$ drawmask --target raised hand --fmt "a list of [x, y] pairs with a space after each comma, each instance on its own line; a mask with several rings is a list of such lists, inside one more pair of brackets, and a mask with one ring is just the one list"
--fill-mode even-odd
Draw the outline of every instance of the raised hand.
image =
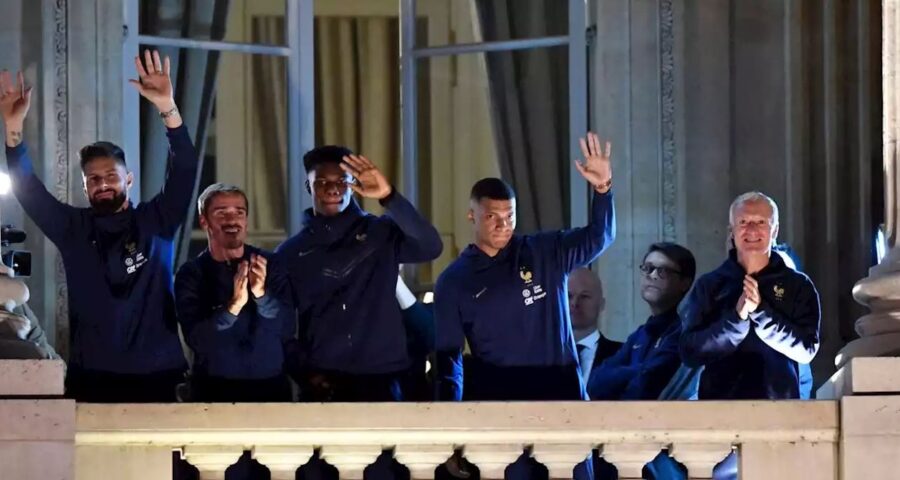
[[227, 307], [230, 313], [237, 316], [249, 300], [248, 283], [249, 285], [249, 263], [244, 259], [239, 265], [233, 280], [233, 295], [231, 301]]
[[175, 106], [172, 83], [170, 77], [170, 60], [167, 56], [162, 61], [158, 51], [145, 50], [143, 62], [139, 55], [134, 58], [138, 79], [130, 79], [129, 81], [142, 96], [152, 103], [163, 113], [171, 111]]
[[18, 73], [15, 84], [9, 71], [3, 70], [0, 74], [0, 110], [6, 129], [8, 146], [15, 146], [21, 143], [24, 121], [30, 107], [33, 87], [26, 86], [22, 72]]
[[580, 145], [584, 159], [583, 161], [575, 160], [575, 165], [577, 169], [586, 180], [592, 185], [594, 189], [600, 193], [605, 193], [611, 188], [612, 182], [612, 177], [610, 157], [611, 153], [611, 143], [606, 141], [602, 150], [599, 138], [594, 132], [588, 132], [587, 137], [580, 139]]
[[358, 184], [350, 184], [353, 191], [365, 197], [380, 200], [385, 198], [392, 193], [392, 186], [374, 164], [363, 156], [359, 155], [343, 156], [342, 169], [351, 175], [357, 180]]
[[746, 275], [743, 281], [743, 292], [737, 303], [736, 308], [738, 315], [741, 319], [747, 319], [750, 313], [756, 311], [761, 301], [761, 297], [758, 288], [758, 284], [756, 280], [749, 275]]
[[255, 298], [262, 298], [265, 294], [265, 284], [267, 273], [267, 259], [261, 255], [253, 254], [251, 257], [249, 267], [249, 277], [250, 291]]

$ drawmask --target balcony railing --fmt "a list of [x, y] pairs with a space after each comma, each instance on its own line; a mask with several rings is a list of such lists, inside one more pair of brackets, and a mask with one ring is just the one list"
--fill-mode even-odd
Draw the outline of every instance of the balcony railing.
[[[482, 478], [503, 478], [504, 469], [526, 450], [547, 468], [551, 478], [571, 478], [574, 467], [597, 448], [604, 459], [617, 467], [620, 479], [641, 478], [641, 468], [663, 449], [689, 469], [690, 478], [710, 478], [713, 466], [736, 448], [742, 479], [823, 479], [892, 478], [900, 445], [900, 397], [858, 389], [887, 387], [865, 380], [865, 374], [848, 375], [836, 384], [846, 396], [840, 400], [796, 401], [471, 403], [294, 404], [194, 404], [112, 405], [80, 404], [44, 396], [62, 393], [58, 363], [0, 362], [0, 378], [28, 376], [32, 382], [10, 381], [0, 389], [0, 463], [14, 466], [0, 477], [18, 479], [47, 478], [160, 480], [172, 477], [172, 451], [177, 451], [201, 472], [202, 479], [220, 479], [245, 450], [270, 470], [273, 479], [291, 479], [316, 451], [348, 480], [362, 478], [363, 472], [385, 449], [410, 470], [411, 478], [433, 478], [435, 469], [461, 448], [467, 460], [478, 466]], [[857, 359], [851, 368], [869, 360], [894, 360], [900, 359]], [[873, 365], [872, 372], [887, 366]], [[18, 385], [12, 393], [7, 385]]]

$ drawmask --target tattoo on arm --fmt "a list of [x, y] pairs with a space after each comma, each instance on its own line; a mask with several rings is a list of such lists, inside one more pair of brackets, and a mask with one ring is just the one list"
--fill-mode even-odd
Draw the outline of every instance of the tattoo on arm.
[[7, 134], [8, 138], [7, 143], [14, 147], [22, 143], [23, 138], [22, 137], [22, 131], [8, 131]]

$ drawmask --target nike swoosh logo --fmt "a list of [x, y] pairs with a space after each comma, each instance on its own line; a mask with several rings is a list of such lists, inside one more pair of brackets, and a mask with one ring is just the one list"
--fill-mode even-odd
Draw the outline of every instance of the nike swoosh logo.
[[487, 288], [485, 286], [482, 290], [475, 294], [474, 298], [479, 298], [482, 294], [486, 292]]
[[302, 257], [307, 255], [313, 252], [316, 249], [308, 249], [310, 250], [302, 251], [298, 252], [298, 257]]

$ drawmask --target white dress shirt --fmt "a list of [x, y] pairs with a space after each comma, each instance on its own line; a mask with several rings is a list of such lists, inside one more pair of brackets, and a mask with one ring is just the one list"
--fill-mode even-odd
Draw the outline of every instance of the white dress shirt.
[[581, 369], [582, 378], [586, 386], [594, 362], [594, 358], [597, 351], [600, 335], [599, 331], [595, 330], [589, 335], [576, 342], [577, 349], [580, 350], [579, 354], [579, 358]]

